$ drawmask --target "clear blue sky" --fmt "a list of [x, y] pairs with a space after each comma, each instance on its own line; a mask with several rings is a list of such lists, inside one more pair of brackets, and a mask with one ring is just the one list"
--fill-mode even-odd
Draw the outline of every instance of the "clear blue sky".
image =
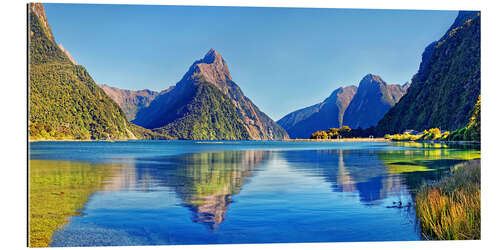
[[163, 90], [178, 82], [192, 63], [203, 56], [211, 48], [218, 50], [227, 62], [233, 78], [247, 96], [263, 111], [275, 120], [292, 111], [320, 102], [338, 87], [358, 84], [362, 77], [368, 73], [378, 74], [388, 83], [405, 83], [417, 72], [423, 50], [430, 43], [440, 38], [456, 18], [457, 11], [375, 10], [333, 9], [212, 7], [120, 5], [45, 4], [47, 16], [57, 43], [62, 43], [78, 63], [85, 66], [96, 82], [127, 89], [142, 89]]

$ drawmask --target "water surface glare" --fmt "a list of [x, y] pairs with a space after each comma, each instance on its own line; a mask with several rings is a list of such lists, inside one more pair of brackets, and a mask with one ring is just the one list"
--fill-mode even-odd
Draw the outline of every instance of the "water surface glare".
[[125, 141], [118, 142], [30, 142], [30, 165], [47, 168], [59, 166], [69, 167], [73, 164], [99, 165], [107, 167], [101, 183], [88, 199], [80, 215], [72, 217], [69, 223], [54, 233], [52, 246], [160, 245], [175, 244], [313, 242], [416, 240], [421, 239], [413, 205], [412, 193], [424, 180], [437, 180], [454, 165], [468, 159], [481, 158], [477, 149], [455, 147], [439, 144], [398, 144], [377, 142], [213, 142], [177, 141]]

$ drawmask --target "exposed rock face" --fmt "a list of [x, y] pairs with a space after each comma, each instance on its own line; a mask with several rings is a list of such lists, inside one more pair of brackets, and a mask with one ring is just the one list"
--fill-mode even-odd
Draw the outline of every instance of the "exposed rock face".
[[58, 44], [58, 46], [66, 55], [73, 64], [76, 65], [76, 62], [68, 51], [64, 48], [62, 44]]
[[[138, 112], [136, 118], [133, 122], [137, 124], [148, 128], [157, 129], [164, 127], [178, 119], [185, 117], [190, 109], [186, 105], [191, 102], [199, 86], [204, 83], [208, 83], [217, 88], [224, 96], [228, 98], [234, 107], [250, 138], [256, 140], [267, 140], [288, 138], [287, 132], [261, 111], [246, 97], [236, 83], [232, 79], [226, 63], [220, 54], [212, 48], [203, 59], [194, 62], [182, 79], [169, 91], [165, 93], [161, 93], [148, 107]], [[227, 103], [213, 100], [198, 96], [206, 102], [214, 104]], [[223, 113], [232, 113], [230, 108], [223, 108]], [[211, 90], [202, 92], [219, 95]], [[208, 122], [202, 126], [211, 126]]]
[[346, 125], [352, 128], [356, 128], [360, 127], [364, 129], [376, 125], [377, 123], [393, 105], [394, 106], [405, 93], [401, 85], [388, 85], [380, 76], [369, 74], [363, 78], [360, 83], [357, 91], [351, 102], [345, 112], [343, 125]]
[[446, 130], [453, 130], [464, 127], [467, 123], [475, 103], [480, 93], [480, 13], [472, 11], [460, 11], [454, 23], [441, 39], [430, 44], [423, 53], [419, 70], [412, 80], [412, 84], [407, 93], [379, 122], [376, 128], [378, 135], [399, 133], [407, 129], [422, 130], [436, 127]]
[[133, 91], [135, 90], [130, 90], [122, 89], [106, 85], [107, 84], [99, 84], [99, 85], [109, 97], [115, 101], [123, 110], [128, 120], [134, 120], [137, 112], [142, 109], [148, 106], [151, 102], [160, 93], [148, 89]]
[[52, 33], [51, 29], [46, 16], [44, 7], [42, 3], [30, 3], [30, 7], [31, 11], [39, 18], [41, 28], [44, 30], [46, 35], [48, 39], [54, 41], [54, 37]]
[[338, 127], [342, 126], [343, 122], [344, 113], [355, 94], [357, 90], [357, 86], [347, 86], [349, 87], [339, 88], [332, 92], [332, 94], [322, 102], [318, 104], [295, 111], [287, 115], [278, 121], [278, 124], [285, 128], [291, 138], [309, 138], [310, 135], [316, 131], [321, 130], [325, 130], [332, 127]]

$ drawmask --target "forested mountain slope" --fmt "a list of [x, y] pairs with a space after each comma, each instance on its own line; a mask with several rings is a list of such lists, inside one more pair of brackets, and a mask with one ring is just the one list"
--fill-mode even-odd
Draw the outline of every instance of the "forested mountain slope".
[[422, 130], [436, 127], [442, 130], [453, 130], [464, 127], [468, 123], [473, 108], [479, 97], [481, 77], [480, 72], [480, 28], [481, 24], [479, 12], [461, 11], [452, 26], [440, 40], [429, 45], [424, 51], [421, 64], [417, 74], [413, 77], [412, 84], [407, 93], [379, 122], [376, 128], [378, 135], [399, 133], [407, 129]]

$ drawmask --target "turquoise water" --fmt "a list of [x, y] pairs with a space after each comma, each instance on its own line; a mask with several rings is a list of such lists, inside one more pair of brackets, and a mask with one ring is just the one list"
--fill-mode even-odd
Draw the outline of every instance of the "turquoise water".
[[79, 216], [72, 217], [69, 223], [54, 233], [52, 246], [158, 245], [179, 244], [251, 243], [365, 241], [398, 241], [421, 240], [418, 223], [413, 206], [412, 193], [423, 181], [437, 180], [454, 165], [464, 160], [480, 157], [479, 151], [471, 148], [454, 148], [446, 145], [418, 144], [397, 144], [378, 142], [207, 142], [182, 141], [126, 141], [118, 142], [30, 142], [30, 159], [37, 160], [97, 163], [110, 163], [111, 174], [105, 178], [101, 189], [93, 193]]

